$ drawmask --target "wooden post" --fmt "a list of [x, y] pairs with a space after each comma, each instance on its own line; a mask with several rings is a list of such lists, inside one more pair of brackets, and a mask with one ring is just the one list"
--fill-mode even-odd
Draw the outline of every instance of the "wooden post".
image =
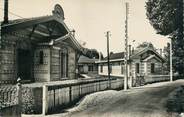
[[41, 100], [43, 100], [42, 105], [42, 114], [45, 115], [47, 114], [48, 108], [48, 99], [47, 101], [48, 97], [47, 98], [48, 91], [48, 87], [45, 85], [43, 85], [43, 96], [42, 94], [43, 99]]
[[129, 3], [126, 3], [126, 13], [125, 28], [125, 61], [124, 59], [125, 65], [125, 70], [124, 85], [124, 90], [127, 90], [128, 88], [127, 84], [128, 86], [128, 13]]
[[71, 104], [72, 98], [72, 86], [70, 86], [69, 89], [69, 100]]
[[21, 116], [22, 108], [21, 110], [22, 100], [22, 94], [21, 89], [22, 85], [21, 87], [21, 81], [20, 76], [17, 80], [17, 86], [18, 100], [18, 112]]
[[170, 41], [170, 82], [174, 81], [173, 80], [173, 76], [172, 65], [172, 38]]
[[107, 56], [108, 70], [108, 88], [110, 89], [111, 88], [111, 84], [110, 73], [110, 61], [109, 48], [109, 41], [110, 31], [105, 32], [108, 34], [106, 34], [107, 40]]
[[8, 0], [4, 0], [4, 22], [2, 23], [7, 24], [8, 22]]

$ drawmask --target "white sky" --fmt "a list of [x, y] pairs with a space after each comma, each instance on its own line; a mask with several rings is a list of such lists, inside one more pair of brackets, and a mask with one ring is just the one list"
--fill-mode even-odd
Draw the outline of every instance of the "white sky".
[[[124, 37], [125, 28], [124, 30], [125, 24], [125, 0], [9, 0], [9, 11], [14, 13], [25, 18], [30, 17], [34, 17], [47, 15], [51, 14], [55, 4], [59, 4], [63, 7], [65, 15], [65, 22], [70, 29], [76, 29], [76, 39], [81, 40], [87, 43], [86, 47], [90, 48], [94, 48], [106, 55], [106, 42], [105, 31], [111, 31], [110, 44], [110, 51], [117, 52], [124, 51], [124, 41], [125, 35]], [[145, 0], [130, 0], [129, 3], [130, 3], [129, 28], [129, 41], [136, 40], [133, 45], [135, 46], [140, 43], [146, 41], [151, 42], [158, 48], [163, 48], [169, 40], [165, 37], [159, 35], [155, 32], [153, 28], [149, 23], [148, 19], [146, 19]], [[1, 20], [3, 20], [3, 13], [2, 9], [4, 0], [0, 0], [0, 6], [1, 10], [0, 15]], [[9, 19], [17, 19], [18, 17], [9, 14]]]

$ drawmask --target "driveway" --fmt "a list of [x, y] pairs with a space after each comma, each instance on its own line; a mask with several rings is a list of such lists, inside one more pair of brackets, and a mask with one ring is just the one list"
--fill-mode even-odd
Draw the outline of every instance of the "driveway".
[[49, 115], [49, 117], [102, 117], [176, 117], [176, 114], [167, 112], [166, 103], [169, 96], [174, 90], [182, 85], [184, 85], [184, 80], [178, 80], [171, 83], [169, 82], [165, 82], [146, 85], [146, 86], [129, 89], [128, 91], [114, 91], [112, 90], [94, 93], [87, 96], [75, 107], [67, 110], [69, 112], [65, 113], [57, 114], [53, 115]]

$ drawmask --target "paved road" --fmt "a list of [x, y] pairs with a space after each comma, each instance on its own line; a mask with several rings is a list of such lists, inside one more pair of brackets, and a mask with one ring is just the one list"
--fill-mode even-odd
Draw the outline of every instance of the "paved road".
[[[68, 117], [174, 117], [176, 116], [166, 111], [166, 102], [170, 93], [175, 90], [178, 86], [184, 85], [184, 80], [179, 80], [172, 83], [162, 83], [152, 84], [147, 86], [131, 89], [128, 91], [119, 91], [111, 96], [108, 96], [104, 98], [108, 100], [105, 104], [99, 103], [95, 103], [95, 105], [91, 106], [85, 106], [87, 107], [80, 110], [76, 111], [72, 111], [66, 114], [62, 114], [54, 115], [53, 116], [61, 117], [64, 115]], [[101, 95], [104, 97], [105, 93]], [[97, 99], [96, 97], [96, 102], [98, 99], [98, 98]], [[95, 99], [92, 100], [95, 102]], [[98, 96], [99, 97], [100, 93]]]

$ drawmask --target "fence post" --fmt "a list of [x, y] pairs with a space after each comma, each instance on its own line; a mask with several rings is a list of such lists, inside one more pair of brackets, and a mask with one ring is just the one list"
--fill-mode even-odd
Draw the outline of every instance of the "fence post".
[[72, 86], [70, 86], [69, 89], [69, 100], [71, 104], [72, 98]]
[[18, 77], [17, 82], [17, 90], [18, 96], [17, 94], [18, 98], [18, 101], [17, 99], [18, 103], [18, 112], [21, 116], [22, 111], [21, 107], [22, 103], [22, 94], [21, 89], [22, 85], [21, 87], [21, 81], [20, 77]]
[[41, 97], [43, 97], [42, 101], [43, 99], [42, 106], [42, 114], [45, 115], [47, 114], [48, 108], [47, 96], [48, 92], [48, 87], [45, 85], [43, 85], [43, 96]]

